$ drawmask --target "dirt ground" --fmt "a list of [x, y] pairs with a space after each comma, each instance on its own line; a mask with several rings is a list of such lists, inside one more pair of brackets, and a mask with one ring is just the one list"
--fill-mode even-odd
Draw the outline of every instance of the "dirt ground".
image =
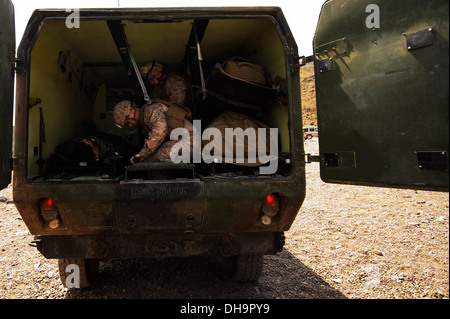
[[[158, 260], [116, 260], [100, 264], [101, 275], [95, 286], [84, 290], [69, 290], [61, 285], [56, 260], [46, 260], [28, 243], [33, 239], [12, 202], [11, 187], [0, 192], [0, 299], [48, 298], [59, 299], [107, 299], [111, 298], [188, 299], [347, 299], [396, 299], [449, 298], [449, 193], [325, 184], [320, 180], [318, 163], [307, 164], [307, 197], [291, 229], [285, 233], [286, 241], [285, 249], [276, 255], [266, 257], [262, 275], [258, 283], [235, 283], [227, 277], [220, 262], [211, 258], [168, 259]], [[305, 142], [306, 151], [315, 155], [318, 151], [317, 139]]]

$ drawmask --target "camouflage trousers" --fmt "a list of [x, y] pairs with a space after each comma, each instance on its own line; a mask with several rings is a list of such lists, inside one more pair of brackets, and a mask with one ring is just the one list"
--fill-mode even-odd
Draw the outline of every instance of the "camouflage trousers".
[[190, 140], [188, 141], [177, 140], [171, 140], [163, 142], [151, 155], [146, 158], [143, 162], [171, 162], [170, 153], [172, 149], [175, 144], [180, 143], [177, 147], [179, 146], [190, 150], [190, 154], [192, 155], [193, 145], [193, 127], [191, 122], [187, 120], [183, 120], [185, 121], [184, 128], [187, 129], [190, 135]]

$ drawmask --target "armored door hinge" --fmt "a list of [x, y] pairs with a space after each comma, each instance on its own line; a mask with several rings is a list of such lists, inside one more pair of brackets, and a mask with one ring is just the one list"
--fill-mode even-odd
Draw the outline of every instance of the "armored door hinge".
[[301, 56], [295, 55], [294, 57], [294, 61], [298, 61], [299, 62], [294, 64], [296, 65], [293, 65], [293, 69], [298, 70], [302, 67], [306, 65], [309, 61], [310, 62], [314, 61], [314, 56]]
[[312, 55], [308, 56], [303, 56], [299, 57], [300, 67], [301, 67], [305, 65], [310, 62], [313, 62], [314, 60], [314, 56]]
[[23, 69], [22, 64], [22, 60], [21, 60], [18, 58], [12, 53], [13, 54], [10, 54], [8, 58], [10, 62], [11, 68], [11, 75], [13, 78], [15, 74], [22, 74]]
[[305, 156], [305, 158], [304, 162], [308, 164], [314, 162], [320, 162], [320, 156], [318, 155], [312, 155], [309, 153], [302, 153], [303, 156]]
[[306, 163], [319, 162], [320, 162], [320, 156], [318, 155], [311, 155], [310, 153], [306, 153], [308, 154], [305, 154], [306, 158]]

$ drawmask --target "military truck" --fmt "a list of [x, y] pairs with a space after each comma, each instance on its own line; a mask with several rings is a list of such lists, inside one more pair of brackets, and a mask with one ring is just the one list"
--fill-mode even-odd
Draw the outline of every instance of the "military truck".
[[[283, 249], [285, 232], [289, 230], [305, 198], [305, 166], [314, 159], [320, 162], [321, 178], [326, 182], [448, 191], [449, 110], [448, 25], [448, 0], [416, 1], [329, 0], [323, 4], [313, 43], [314, 55], [310, 57], [299, 56], [296, 43], [281, 9], [277, 7], [85, 9], [77, 10], [36, 10], [32, 15], [16, 53], [14, 35], [14, 9], [10, 0], [1, 0], [1, 39], [0, 76], [2, 189], [12, 182], [14, 203], [34, 239], [32, 243], [45, 257], [59, 259], [62, 283], [73, 288], [73, 267], [78, 269], [79, 288], [92, 283], [98, 271], [98, 262], [115, 258], [155, 258], [211, 255], [223, 258], [229, 263], [233, 279], [244, 281], [257, 280], [261, 273], [264, 255], [275, 254]], [[112, 105], [123, 99], [132, 99], [143, 105], [147, 96], [136, 68], [152, 60], [160, 61], [189, 78], [192, 119], [202, 121], [202, 129], [222, 112], [235, 112], [257, 120], [276, 130], [276, 156], [258, 167], [218, 161], [184, 163], [164, 162], [131, 164], [114, 161], [61, 165], [53, 156], [58, 143], [93, 128], [121, 136], [137, 144], [141, 143], [139, 130], [114, 127], [112, 117]], [[315, 61], [320, 151], [318, 155], [304, 154], [299, 71], [307, 61]], [[261, 66], [268, 80], [264, 85], [228, 76], [223, 69], [223, 62], [234, 56], [243, 57]], [[14, 126], [12, 130], [14, 78], [16, 82]], [[260, 169], [273, 164], [276, 170], [268, 173]]]

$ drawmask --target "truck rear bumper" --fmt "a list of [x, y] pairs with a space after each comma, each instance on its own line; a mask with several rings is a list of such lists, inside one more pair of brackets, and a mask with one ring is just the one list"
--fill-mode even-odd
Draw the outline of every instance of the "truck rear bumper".
[[107, 259], [112, 258], [134, 258], [149, 257], [153, 258], [176, 257], [186, 257], [200, 255], [213, 255], [226, 257], [236, 255], [272, 255], [282, 250], [284, 243], [284, 233], [279, 232], [275, 233], [256, 233], [222, 234], [168, 233], [137, 234], [129, 235], [107, 235], [63, 236], [37, 236], [32, 243], [48, 259], [63, 258]]

